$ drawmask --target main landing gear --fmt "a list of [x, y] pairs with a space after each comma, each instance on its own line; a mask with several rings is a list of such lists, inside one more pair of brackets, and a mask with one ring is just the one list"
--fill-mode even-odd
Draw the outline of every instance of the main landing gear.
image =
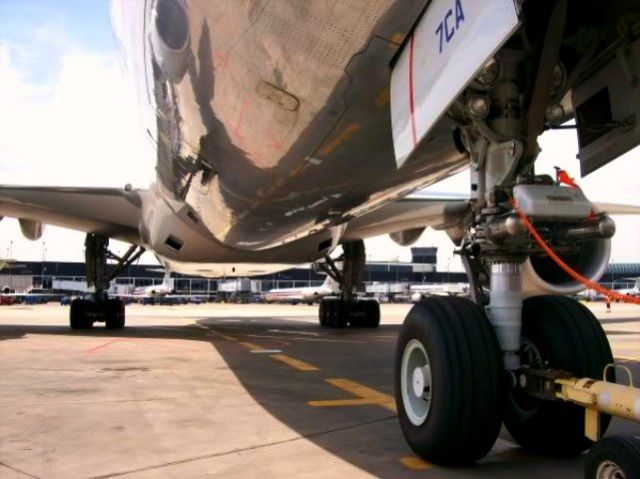
[[380, 321], [380, 311], [379, 304], [376, 300], [359, 298], [355, 295], [365, 263], [364, 241], [356, 241], [344, 243], [343, 268], [341, 272], [330, 257], [326, 257], [326, 264], [320, 264], [327, 274], [340, 285], [340, 297], [328, 297], [321, 300], [319, 311], [319, 322], [322, 327], [337, 328], [343, 328], [349, 325], [353, 327], [376, 328]]
[[[95, 322], [104, 322], [107, 329], [119, 329], [125, 327], [125, 309], [124, 302], [118, 298], [109, 298], [107, 294], [109, 283], [121, 272], [123, 268], [137, 260], [144, 253], [144, 248], [132, 245], [123, 257], [118, 257], [108, 250], [108, 238], [92, 234], [87, 234], [85, 242], [85, 256], [87, 280], [88, 287], [93, 287], [95, 291], [89, 297], [73, 299], [70, 309], [70, 328], [75, 329], [91, 329]], [[107, 257], [118, 260], [115, 270], [111, 274], [107, 274]]]

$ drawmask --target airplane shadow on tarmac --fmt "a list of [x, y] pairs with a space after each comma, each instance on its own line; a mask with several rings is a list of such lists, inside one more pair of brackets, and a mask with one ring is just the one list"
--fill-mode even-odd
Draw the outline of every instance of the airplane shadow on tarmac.
[[[328, 383], [327, 379], [341, 378], [367, 386], [387, 395], [393, 395], [393, 369], [396, 337], [401, 325], [382, 325], [376, 330], [356, 329], [326, 330], [313, 323], [285, 319], [281, 316], [260, 316], [254, 320], [229, 316], [197, 319], [194, 326], [128, 326], [122, 330], [107, 330], [99, 326], [87, 331], [72, 331], [66, 326], [32, 325], [0, 325], [0, 340], [18, 339], [32, 334], [145, 339], [183, 339], [209, 342], [222, 357], [249, 394], [264, 410], [304, 438], [338, 458], [378, 477], [395, 477], [419, 474], [423, 477], [456, 478], [470, 477], [491, 478], [535, 477], [543, 473], [553, 477], [582, 477], [582, 458], [556, 459], [542, 458], [527, 454], [518, 448], [504, 445], [474, 466], [466, 468], [435, 468], [415, 472], [400, 463], [401, 458], [413, 455], [404, 440], [394, 412], [378, 405], [335, 407], [312, 407], [308, 402], [336, 399], [355, 399], [353, 395]], [[269, 358], [269, 354], [253, 353], [249, 345], [280, 351], [288, 356], [319, 368], [313, 371], [301, 371]], [[625, 428], [620, 421], [614, 421], [610, 430]]]

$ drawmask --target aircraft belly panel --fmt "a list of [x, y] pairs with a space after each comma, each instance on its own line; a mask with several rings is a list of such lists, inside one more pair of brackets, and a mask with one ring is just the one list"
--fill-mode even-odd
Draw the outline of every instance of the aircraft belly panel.
[[440, 179], [462, 168], [467, 158], [453, 144], [450, 123], [443, 121], [424, 152], [399, 171], [394, 160], [389, 101], [390, 61], [427, 2], [377, 1], [283, 2], [213, 2], [195, 1], [188, 4], [188, 42], [179, 55], [175, 52], [163, 53], [157, 42], [151, 45], [153, 80], [151, 91], [157, 110], [158, 177], [161, 189], [171, 198], [187, 202], [216, 239], [229, 246], [246, 250], [261, 250], [291, 242], [344, 222], [417, 187]]

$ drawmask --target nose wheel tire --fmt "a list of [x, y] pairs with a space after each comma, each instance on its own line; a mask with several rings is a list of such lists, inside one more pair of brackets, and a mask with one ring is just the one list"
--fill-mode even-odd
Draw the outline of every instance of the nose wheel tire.
[[[569, 298], [560, 296], [538, 296], [528, 298], [523, 302], [522, 317], [522, 334], [524, 347], [522, 353], [522, 365], [534, 368], [551, 368], [567, 371], [578, 377], [602, 378], [604, 367], [613, 362], [611, 350], [606, 336], [598, 320], [585, 306]], [[559, 401], [546, 401], [526, 395], [519, 389], [513, 389], [508, 395], [505, 417], [505, 426], [518, 444], [534, 453], [553, 456], [565, 456], [578, 454], [592, 446], [593, 442], [584, 436], [584, 409], [576, 405]], [[601, 427], [604, 434], [610, 421], [610, 415], [601, 415]]]
[[462, 465], [474, 462], [487, 454], [495, 442], [501, 426], [504, 393], [502, 355], [494, 332], [482, 308], [462, 297], [425, 298], [413, 307], [407, 316], [400, 332], [396, 350], [395, 373], [395, 395], [401, 429], [410, 447], [422, 458], [433, 463], [447, 465]]
[[585, 466], [585, 479], [631, 479], [640, 477], [640, 438], [629, 436], [610, 436], [604, 438], [594, 445], [586, 457]]

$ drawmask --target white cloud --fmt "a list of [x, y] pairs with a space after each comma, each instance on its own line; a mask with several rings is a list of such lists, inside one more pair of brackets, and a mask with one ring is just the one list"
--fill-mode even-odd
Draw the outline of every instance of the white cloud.
[[[145, 188], [154, 178], [155, 153], [139, 119], [137, 99], [122, 71], [115, 54], [96, 54], [72, 48], [61, 58], [61, 70], [53, 85], [30, 84], [25, 73], [21, 71], [13, 60], [16, 50], [10, 46], [0, 44], [0, 109], [4, 112], [0, 117], [0, 163], [2, 184], [19, 184], [65, 186], [100, 186], [121, 187], [128, 183]], [[43, 240], [47, 243], [48, 259], [83, 261], [83, 234], [47, 226]], [[0, 256], [5, 254], [13, 240], [13, 257], [26, 260], [39, 260], [43, 257], [41, 241], [35, 243], [23, 239], [15, 221], [5, 220], [0, 224]]]
[[123, 186], [127, 181], [137, 186], [146, 186], [153, 180], [155, 157], [148, 138], [138, 120], [137, 100], [122, 72], [114, 55], [98, 55], [77, 51], [64, 55], [60, 73], [47, 98], [42, 98], [42, 87], [26, 83], [24, 74], [12, 67], [9, 48], [0, 46], [0, 107], [11, 114], [0, 117], [0, 126], [3, 136], [0, 146], [0, 163], [4, 167], [2, 182], [82, 186]]

